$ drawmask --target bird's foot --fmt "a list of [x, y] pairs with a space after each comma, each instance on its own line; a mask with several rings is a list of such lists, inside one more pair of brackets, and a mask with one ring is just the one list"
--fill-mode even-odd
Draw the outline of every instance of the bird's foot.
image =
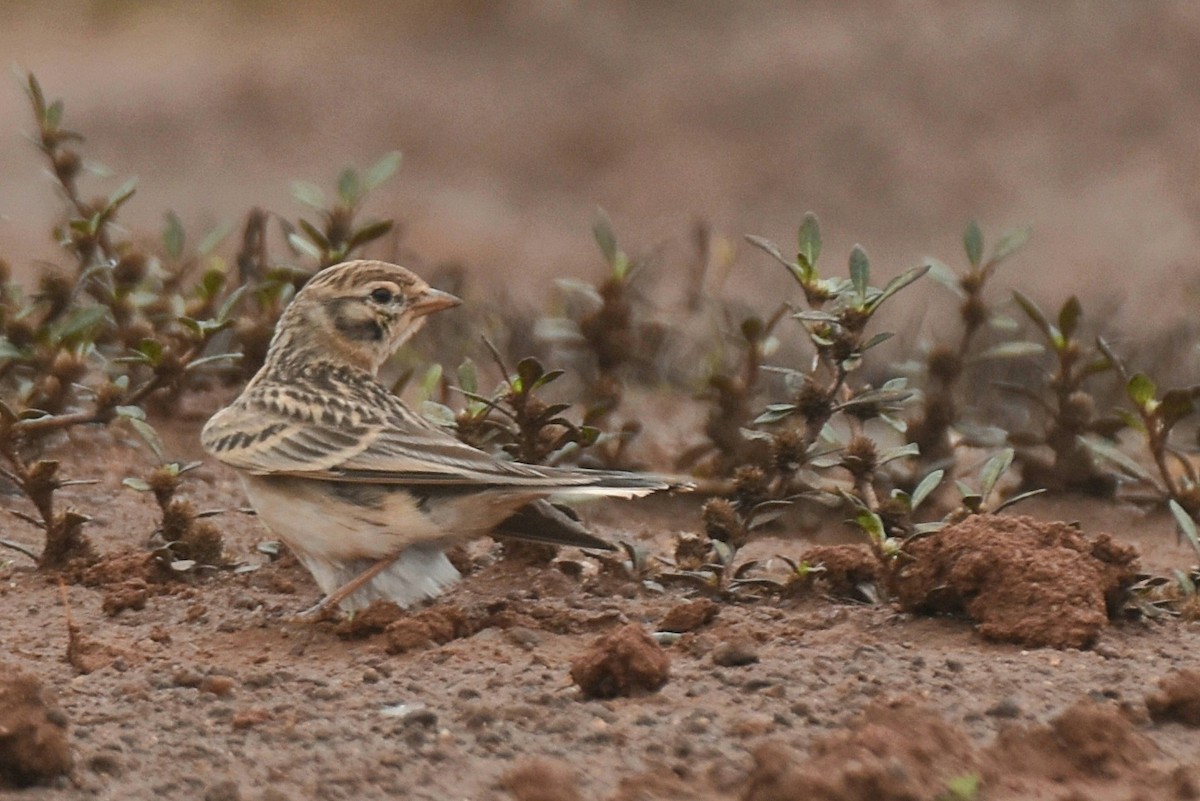
[[291, 616], [289, 622], [305, 624], [313, 624], [325, 621], [337, 620], [341, 614], [336, 602], [330, 603], [330, 597], [328, 596], [316, 604]]

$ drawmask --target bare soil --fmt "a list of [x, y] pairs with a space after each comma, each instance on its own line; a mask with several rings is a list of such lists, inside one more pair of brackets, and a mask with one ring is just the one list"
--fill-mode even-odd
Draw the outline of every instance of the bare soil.
[[[1200, 622], [1112, 618], [1113, 556], [1134, 546], [1142, 570], [1164, 575], [1195, 562], [1164, 514], [1069, 495], [1037, 499], [1017, 508], [1040, 523], [983, 523], [945, 538], [909, 608], [851, 600], [871, 569], [855, 536], [836, 520], [789, 521], [747, 546], [747, 557], [822, 555], [829, 571], [810, 593], [753, 601], [713, 601], [677, 585], [658, 592], [577, 552], [546, 559], [480, 543], [456, 555], [466, 580], [426, 609], [374, 608], [348, 623], [295, 624], [289, 618], [317, 600], [317, 587], [293, 558], [259, 549], [271, 536], [249, 515], [233, 475], [211, 463], [188, 477], [185, 492], [198, 509], [217, 509], [227, 557], [244, 568], [175, 576], [149, 558], [145, 546], [158, 523], [152, 500], [120, 487], [122, 477], [145, 474], [148, 454], [118, 429], [72, 437], [58, 449], [69, 478], [100, 478], [61, 495], [94, 518], [85, 528], [103, 561], [60, 582], [14, 553], [0, 551], [0, 782], [43, 781], [15, 797], [40, 801], [163, 798], [260, 801], [391, 798], [550, 801], [693, 799], [934, 799], [978, 775], [980, 799], [1193, 799], [1200, 796], [1197, 696]], [[570, 3], [244, 4], [6, 4], [0, 53], [37, 73], [99, 162], [142, 183], [124, 218], [135, 231], [155, 231], [166, 208], [179, 210], [192, 241], [257, 204], [293, 216], [292, 178], [331, 183], [339, 167], [401, 148], [407, 163], [371, 209], [406, 222], [405, 236], [382, 251], [416, 267], [463, 261], [473, 297], [518, 311], [546, 303], [551, 278], [594, 276], [601, 263], [587, 232], [597, 203], [608, 209], [628, 250], [657, 254], [670, 272], [694, 263], [692, 223], [705, 218], [738, 250], [743, 232], [787, 242], [806, 208], [823, 215], [830, 264], [861, 239], [887, 276], [931, 253], [956, 264], [964, 221], [978, 216], [988, 232], [1031, 221], [1035, 238], [1005, 276], [1048, 307], [1079, 292], [1091, 318], [1121, 323], [1153, 372], [1183, 378], [1195, 372], [1187, 329], [1196, 299], [1200, 14], [1194, 4], [1029, 3], [742, 3]], [[46, 233], [58, 207], [34, 152], [16, 133], [29, 127], [17, 88], [0, 92], [8, 142], [0, 148], [0, 250], [20, 275], [56, 252]], [[604, 536], [668, 554], [673, 536], [699, 525], [693, 498], [590, 505], [582, 514]], [[572, 680], [573, 665], [599, 664], [598, 639], [632, 631], [659, 632], [667, 683], [626, 681], [631, 660], [619, 661], [593, 700]], [[640, 458], [661, 467], [694, 443], [704, 414], [690, 397], [651, 397]], [[726, 293], [766, 309], [788, 280], [756, 255], [742, 257]], [[200, 458], [195, 435], [216, 402], [157, 423], [173, 457]], [[936, 330], [936, 307], [916, 302], [895, 312], [911, 322], [901, 346]], [[13, 517], [2, 536], [38, 546], [33, 532]], [[685, 289], [695, 273], [671, 272], [657, 286]], [[1017, 528], [1057, 532], [1032, 550]]]
[[[100, 484], [64, 491], [78, 507], [103, 510], [88, 529], [104, 559], [66, 586], [17, 559], [2, 569], [6, 660], [58, 695], [74, 765], [65, 775], [22, 793], [33, 800], [101, 797], [605, 799], [934, 798], [952, 782], [980, 776], [981, 798], [1193, 798], [1200, 730], [1195, 726], [1197, 622], [1116, 619], [1096, 627], [1085, 648], [1053, 649], [995, 642], [961, 613], [930, 616], [838, 599], [822, 587], [784, 599], [714, 601], [677, 586], [660, 593], [576, 551], [551, 559], [482, 542], [455, 556], [467, 577], [441, 600], [415, 611], [379, 605], [350, 621], [297, 624], [289, 619], [319, 597], [308, 575], [286, 552], [275, 559], [257, 547], [270, 539], [254, 518], [232, 511], [217, 518], [229, 558], [256, 569], [172, 578], [138, 546], [157, 525], [151, 500], [117, 487], [120, 472], [141, 463], [141, 448], [119, 431], [74, 437], [65, 447], [87, 460], [104, 459], [119, 471]], [[1079, 529], [1048, 524], [1058, 542], [1102, 544], [1101, 531], [1142, 550], [1142, 568], [1160, 573], [1189, 562], [1166, 517], [1097, 501], [1063, 498], [1031, 506], [1038, 520], [1077, 520]], [[582, 511], [600, 533], [668, 554], [674, 531], [695, 527], [696, 500], [681, 498], [591, 505]], [[814, 547], [853, 543], [854, 535], [834, 521], [807, 535], [787, 524], [747, 547], [747, 556], [798, 555]], [[188, 487], [198, 509], [239, 505], [234, 476], [210, 465]], [[1026, 632], [1034, 641], [1046, 630], [1039, 612], [1074, 613], [1078, 597], [1053, 608], [1036, 592], [1028, 596]], [[1086, 561], [1072, 568], [1052, 561], [1058, 583], [1096, 579], [1097, 569]], [[577, 685], [582, 666], [606, 664], [608, 680], [587, 693]], [[1015, 516], [990, 525], [997, 542], [1039, 523]], [[1030, 557], [1016, 546], [991, 552], [999, 575]], [[185, 450], [198, 424], [165, 426], [171, 446]], [[643, 632], [684, 631], [655, 644]]]

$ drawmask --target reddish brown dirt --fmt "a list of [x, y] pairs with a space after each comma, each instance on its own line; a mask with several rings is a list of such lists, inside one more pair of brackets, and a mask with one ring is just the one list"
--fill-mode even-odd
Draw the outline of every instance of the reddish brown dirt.
[[19, 670], [12, 664], [0, 663], [0, 789], [24, 787], [39, 782], [45, 782], [64, 776], [72, 767], [72, 756], [67, 734], [67, 717], [59, 707], [54, 693], [45, 687], [35, 675]]
[[802, 561], [813, 567], [821, 567], [820, 571], [813, 574], [815, 583], [835, 596], [843, 598], [861, 598], [861, 586], [876, 582], [880, 577], [879, 561], [874, 557], [867, 546], [860, 544], [813, 546], [802, 553]]
[[667, 654], [638, 623], [630, 623], [612, 632], [599, 637], [581, 654], [572, 661], [570, 673], [571, 677], [586, 698], [611, 698], [655, 691], [667, 683], [670, 675], [670, 660]]
[[[977, 749], [962, 729], [946, 721], [936, 711], [908, 699], [870, 704], [846, 730], [815, 742], [807, 760], [801, 760], [779, 743], [766, 743], [753, 751], [754, 765], [746, 779], [743, 801], [784, 801], [800, 798], [816, 801], [910, 801], [964, 797], [1003, 800], [1042, 798], [1048, 789], [1056, 788], [1054, 799], [1194, 799], [1200, 789], [1200, 770], [1195, 765], [1163, 766], [1156, 744], [1130, 719], [1130, 712], [1110, 703], [1081, 700], [1046, 725], [1014, 726], [1002, 730], [993, 745]], [[956, 786], [977, 788], [972, 795], [953, 795], [949, 788]]]
[[977, 757], [970, 742], [962, 731], [944, 721], [934, 710], [911, 703], [871, 703], [846, 731], [821, 739], [811, 748], [811, 758], [797, 765], [785, 747], [777, 744], [761, 745], [753, 754], [754, 766], [749, 775], [743, 801], [786, 801], [801, 798], [817, 801], [904, 801], [936, 797], [954, 777], [976, 770]]
[[[103, 510], [88, 528], [98, 550], [113, 556], [66, 590], [78, 635], [102, 650], [100, 663], [86, 673], [66, 661], [68, 637], [57, 584], [16, 560], [0, 571], [0, 600], [8, 616], [2, 637], [10, 660], [57, 692], [69, 727], [75, 765], [66, 784], [23, 791], [28, 799], [63, 801], [96, 795], [278, 798], [513, 798], [505, 779], [528, 760], [568, 763], [571, 785], [583, 799], [743, 799], [758, 770], [754, 757], [766, 742], [785, 748], [787, 771], [819, 755], [827, 738], [847, 749], [864, 748], [895, 697], [910, 697], [956, 733], [947, 755], [967, 755], [957, 765], [939, 756], [929, 768], [917, 739], [900, 737], [883, 753], [910, 778], [978, 771], [984, 779], [982, 798], [1062, 797], [1075, 789], [1089, 798], [1124, 799], [1142, 778], [1164, 798], [1185, 797], [1200, 729], [1149, 719], [1150, 696], [1178, 697], [1177, 682], [1156, 686], [1155, 678], [1194, 669], [1200, 625], [1181, 621], [1117, 621], [1103, 627], [1089, 650], [1034, 650], [986, 640], [967, 622], [950, 617], [914, 617], [887, 606], [833, 601], [819, 592], [750, 603], [712, 601], [680, 587], [657, 593], [569, 550], [548, 565], [502, 557], [502, 547], [479, 543], [459, 555], [466, 579], [430, 608], [404, 611], [380, 605], [349, 622], [302, 625], [287, 621], [319, 596], [309, 577], [287, 554], [274, 560], [255, 547], [268, 538], [255, 519], [231, 512], [218, 517], [229, 556], [257, 569], [157, 581], [133, 555], [157, 524], [151, 499], [119, 488], [120, 472], [93, 486], [69, 487], [64, 498], [80, 508]], [[571, 684], [571, 663], [600, 637], [633, 623], [652, 631], [685, 604], [702, 621], [715, 602], [720, 614], [667, 644], [671, 678], [655, 693], [590, 702]], [[1112, 699], [1133, 716], [1131, 742], [1154, 744], [1151, 762], [1126, 765], [1096, 756], [1116, 778], [1091, 774], [1049, 747], [1052, 739], [1072, 754], [1092, 748], [1056, 721], [1083, 697]], [[1162, 572], [1186, 562], [1166, 516], [1145, 517], [1129, 507], [1060, 500], [1033, 506], [1040, 517], [1080, 519], [1084, 530], [1112, 529], [1142, 549], [1147, 569]], [[699, 520], [694, 499], [598, 504], [583, 510], [598, 532], [667, 554], [680, 520]], [[73, 436], [71, 447], [81, 458], [134, 467], [145, 456], [116, 429], [111, 435]], [[233, 476], [213, 466], [195, 472], [186, 492], [199, 509], [241, 505]], [[747, 558], [802, 554], [813, 543], [788, 534], [786, 527], [747, 546]], [[1035, 770], [1015, 772], [1024, 757], [1004, 755], [1023, 738], [1002, 733], [1013, 727], [1047, 738]], [[149, 589], [144, 607], [105, 614], [105, 599], [140, 577]], [[187, 456], [194, 425], [162, 427], [170, 445]], [[825, 545], [855, 536], [829, 523], [819, 533]], [[910, 722], [929, 735], [947, 731], [923, 716]], [[398, 648], [407, 624], [422, 635]]]
[[1200, 670], [1184, 670], [1167, 676], [1160, 681], [1158, 691], [1146, 697], [1146, 705], [1152, 719], [1159, 722], [1166, 721], [1174, 721], [1200, 728]]
[[983, 516], [973, 516], [905, 546], [912, 563], [902, 569], [898, 580], [899, 602], [905, 610], [933, 614], [964, 614], [977, 622], [980, 633], [988, 639], [1036, 646], [1083, 647], [1093, 644], [1117, 607], [1124, 589], [1133, 583], [1137, 568], [1137, 549], [1114, 542], [1107, 534], [1090, 540], [1066, 523], [1041, 521], [1025, 516]]

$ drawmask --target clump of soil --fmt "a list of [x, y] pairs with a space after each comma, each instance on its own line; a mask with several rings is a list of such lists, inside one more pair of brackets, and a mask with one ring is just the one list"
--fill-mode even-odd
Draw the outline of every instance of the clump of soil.
[[659, 644], [638, 624], [631, 623], [596, 639], [590, 647], [572, 662], [571, 677], [587, 698], [609, 698], [659, 690], [668, 681], [670, 670], [670, 659]]
[[720, 606], [712, 600], [703, 598], [675, 606], [666, 613], [658, 627], [660, 631], [679, 633], [691, 632], [707, 624], [716, 618], [720, 610]]
[[964, 614], [977, 622], [978, 631], [988, 639], [1038, 646], [1085, 648], [1093, 643], [1119, 605], [1125, 589], [1133, 582], [1137, 567], [1137, 549], [1115, 542], [1106, 534], [1091, 540], [1066, 523], [1038, 521], [1030, 517], [975, 515], [905, 547], [913, 561], [900, 572], [897, 584], [899, 601], [905, 610], [929, 614]]
[[823, 567], [823, 572], [811, 574], [827, 588], [833, 596], [859, 599], [863, 596], [860, 587], [877, 583], [880, 577], [880, 563], [867, 546], [858, 544], [842, 544], [844, 545], [817, 546], [806, 549], [800, 558], [805, 564]]
[[71, 770], [72, 760], [67, 737], [67, 720], [51, 691], [43, 687], [38, 679], [31, 674], [19, 672], [11, 665], [0, 664], [0, 788], [23, 787], [42, 782]]
[[[777, 743], [762, 744], [754, 751], [754, 766], [744, 780], [744, 801], [789, 801], [798, 797], [815, 801], [913, 801], [917, 799], [954, 797], [947, 791], [953, 781], [976, 777], [990, 800], [1093, 797], [1082, 788], [1134, 791], [1144, 794], [1111, 796], [1194, 800], [1198, 785], [1194, 769], [1164, 769], [1158, 758], [1158, 748], [1117, 706], [1083, 699], [1048, 724], [1005, 729], [991, 746], [977, 750], [964, 730], [945, 721], [937, 712], [906, 698], [869, 705], [847, 728], [813, 744], [810, 757], [800, 762], [789, 748]], [[1076, 788], [1079, 793], [1062, 795], [1063, 788]]]
[[576, 778], [570, 767], [560, 760], [541, 758], [523, 761], [503, 778], [503, 784], [517, 801], [582, 801]]
[[148, 580], [154, 572], [154, 555], [145, 551], [120, 551], [115, 553], [105, 555], [94, 562], [81, 567], [77, 572], [69, 576], [69, 580], [90, 587], [103, 587], [121, 584], [129, 579]]
[[394, 602], [382, 600], [374, 600], [364, 609], [338, 623], [334, 630], [337, 635], [343, 639], [361, 639], [382, 633], [393, 623], [406, 617], [408, 613]]
[[141, 579], [129, 579], [117, 587], [110, 589], [105, 593], [102, 603], [102, 611], [109, 616], [115, 616], [126, 609], [141, 610], [145, 608], [149, 595], [148, 585]]
[[1156, 722], [1173, 721], [1200, 728], [1200, 670], [1183, 670], [1171, 674], [1159, 682], [1159, 691], [1146, 697], [1146, 704], [1152, 719]]
[[1014, 727], [1001, 732], [996, 742], [988, 751], [987, 767], [983, 773], [984, 783], [1000, 799], [1041, 797], [1046, 787], [1072, 786], [1080, 790], [1078, 797], [1093, 797], [1081, 790], [1088, 786], [1102, 787], [1110, 793], [1119, 787], [1140, 793], [1136, 797], [1172, 799], [1196, 799], [1197, 779], [1194, 770], [1183, 768], [1168, 772], [1157, 764], [1158, 748], [1150, 738], [1138, 731], [1125, 713], [1113, 704], [1101, 704], [1089, 699], [1078, 702], [1046, 726]]
[[799, 798], [817, 801], [905, 801], [935, 797], [946, 788], [947, 781], [974, 770], [978, 760], [965, 733], [942, 719], [935, 711], [908, 700], [875, 703], [867, 707], [848, 730], [830, 736], [813, 745], [811, 758], [798, 764], [789, 748], [777, 743], [764, 744], [754, 751], [754, 765], [747, 779], [744, 801], [788, 801]]
[[479, 629], [464, 611], [458, 607], [447, 604], [402, 617], [387, 625], [384, 631], [386, 642], [385, 650], [390, 654], [395, 655], [446, 643], [459, 638], [469, 636]]

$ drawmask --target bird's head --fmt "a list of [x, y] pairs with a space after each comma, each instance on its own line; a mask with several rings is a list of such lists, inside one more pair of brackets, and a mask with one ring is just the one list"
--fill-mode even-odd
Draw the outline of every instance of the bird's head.
[[461, 304], [460, 298], [431, 287], [416, 274], [400, 266], [373, 260], [356, 260], [332, 266], [316, 274], [295, 297], [280, 319], [267, 358], [268, 364], [294, 359], [324, 358], [353, 365], [373, 373], [405, 342], [422, 327], [429, 314]]

